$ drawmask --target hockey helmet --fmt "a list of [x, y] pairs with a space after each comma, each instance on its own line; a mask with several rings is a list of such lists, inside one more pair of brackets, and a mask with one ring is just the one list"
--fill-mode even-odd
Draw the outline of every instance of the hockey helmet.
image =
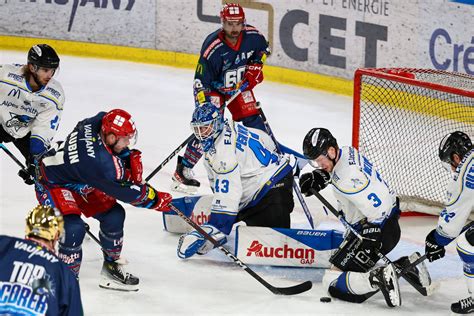
[[241, 5], [234, 3], [226, 3], [222, 8], [220, 14], [221, 22], [228, 21], [237, 21], [241, 22], [245, 24], [245, 14], [243, 9]]
[[102, 121], [102, 125], [101, 130], [104, 135], [113, 134], [118, 137], [125, 137], [129, 138], [131, 145], [135, 144], [137, 137], [137, 132], [134, 121], [132, 120], [131, 116], [127, 111], [120, 109], [115, 109], [108, 112], [103, 116]]
[[46, 44], [39, 44], [31, 47], [28, 53], [28, 58], [27, 56], [28, 63], [35, 65], [39, 67], [55, 69], [59, 67], [60, 60], [57, 54], [54, 49], [50, 46]]
[[455, 131], [455, 132], [448, 134], [444, 136], [440, 144], [439, 149], [439, 157], [441, 161], [449, 164], [454, 166], [453, 158], [453, 154], [456, 154], [462, 159], [466, 153], [470, 151], [473, 147], [472, 143], [468, 135], [460, 131]]
[[62, 217], [58, 210], [48, 206], [38, 205], [29, 212], [26, 218], [26, 224], [25, 235], [28, 237], [36, 237], [51, 241], [55, 240], [56, 237], [62, 235], [64, 228], [64, 222]]
[[196, 138], [200, 141], [205, 152], [209, 151], [213, 145], [214, 141], [223, 129], [224, 125], [224, 119], [220, 109], [208, 101], [201, 106], [196, 107], [193, 113], [191, 123], [191, 128]]
[[336, 140], [330, 132], [330, 131], [324, 128], [312, 128], [306, 135], [303, 142], [303, 152], [306, 158], [312, 160], [316, 159], [319, 155], [327, 155], [328, 148], [332, 146], [336, 148], [338, 147]]

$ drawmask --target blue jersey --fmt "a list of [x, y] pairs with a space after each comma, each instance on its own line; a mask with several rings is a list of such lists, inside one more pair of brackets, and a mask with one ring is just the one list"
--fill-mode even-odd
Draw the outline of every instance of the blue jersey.
[[83, 315], [79, 285], [74, 275], [53, 253], [33, 241], [7, 236], [0, 236], [0, 314], [15, 315]]
[[204, 93], [215, 91], [222, 93], [226, 89], [230, 89], [234, 88], [242, 81], [246, 68], [246, 64], [257, 63], [262, 64], [265, 60], [266, 56], [270, 54], [268, 43], [263, 35], [254, 27], [247, 25], [240, 34], [238, 41], [234, 47], [224, 39], [224, 34], [222, 30], [218, 30], [208, 36], [203, 44], [195, 74], [194, 87], [194, 94], [199, 103], [203, 103]]
[[149, 192], [149, 186], [142, 184], [134, 184], [126, 181], [125, 170], [127, 161], [112, 152], [105, 144], [100, 135], [102, 118], [107, 112], [101, 112], [95, 116], [85, 119], [77, 124], [73, 131], [69, 134], [65, 142], [61, 143], [58, 148], [53, 148], [41, 162], [41, 171], [42, 181], [54, 186], [69, 188], [79, 193], [87, 192], [90, 187], [103, 191], [108, 195], [124, 202], [140, 206], [141, 201], [146, 199]]

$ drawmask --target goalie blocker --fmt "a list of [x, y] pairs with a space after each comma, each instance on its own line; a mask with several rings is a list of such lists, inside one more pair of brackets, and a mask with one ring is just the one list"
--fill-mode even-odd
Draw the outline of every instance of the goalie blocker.
[[[236, 227], [235, 242], [235, 256], [249, 264], [295, 267], [327, 268], [331, 266], [330, 259], [343, 241], [343, 233], [339, 231], [328, 230], [289, 229], [258, 227], [240, 226]], [[212, 201], [212, 194], [203, 196], [193, 196], [174, 199], [172, 203], [195, 222], [200, 225], [206, 223], [210, 212], [210, 205]], [[163, 213], [163, 219], [165, 230], [174, 233], [185, 233], [189, 231], [189, 227], [174, 211]]]

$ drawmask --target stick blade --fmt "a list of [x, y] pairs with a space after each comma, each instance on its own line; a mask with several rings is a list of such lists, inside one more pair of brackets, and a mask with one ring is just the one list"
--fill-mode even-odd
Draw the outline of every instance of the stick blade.
[[272, 292], [277, 295], [294, 295], [302, 293], [307, 291], [311, 289], [312, 287], [312, 282], [310, 281], [304, 281], [306, 282], [289, 287], [274, 287], [272, 288]]

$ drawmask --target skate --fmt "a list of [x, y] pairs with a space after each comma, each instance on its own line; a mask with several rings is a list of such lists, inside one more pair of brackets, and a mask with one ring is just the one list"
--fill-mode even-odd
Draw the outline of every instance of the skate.
[[474, 313], [474, 300], [471, 296], [469, 297], [461, 300], [451, 305], [451, 311], [456, 314], [465, 314]]
[[[411, 268], [407, 271], [406, 276], [412, 280], [417, 284], [421, 286], [426, 288], [431, 285], [431, 278], [428, 270], [424, 261], [415, 266]], [[421, 257], [420, 252], [416, 252], [408, 257], [404, 256], [393, 262], [401, 271], [410, 264], [416, 261], [416, 260]]]
[[399, 287], [398, 280], [393, 263], [385, 267], [380, 267], [375, 269], [371, 271], [369, 278], [370, 282], [373, 287], [378, 287], [381, 291], [384, 296], [386, 302], [389, 307], [401, 306], [401, 299]]
[[138, 291], [139, 279], [131, 274], [124, 271], [124, 269], [122, 265], [116, 262], [104, 261], [101, 273], [101, 280], [99, 284], [101, 288], [124, 291]]
[[194, 179], [192, 169], [186, 167], [182, 164], [183, 156], [178, 156], [178, 161], [175, 173], [172, 177], [173, 182], [171, 188], [174, 191], [190, 194], [197, 194], [198, 189], [200, 186], [200, 182]]

